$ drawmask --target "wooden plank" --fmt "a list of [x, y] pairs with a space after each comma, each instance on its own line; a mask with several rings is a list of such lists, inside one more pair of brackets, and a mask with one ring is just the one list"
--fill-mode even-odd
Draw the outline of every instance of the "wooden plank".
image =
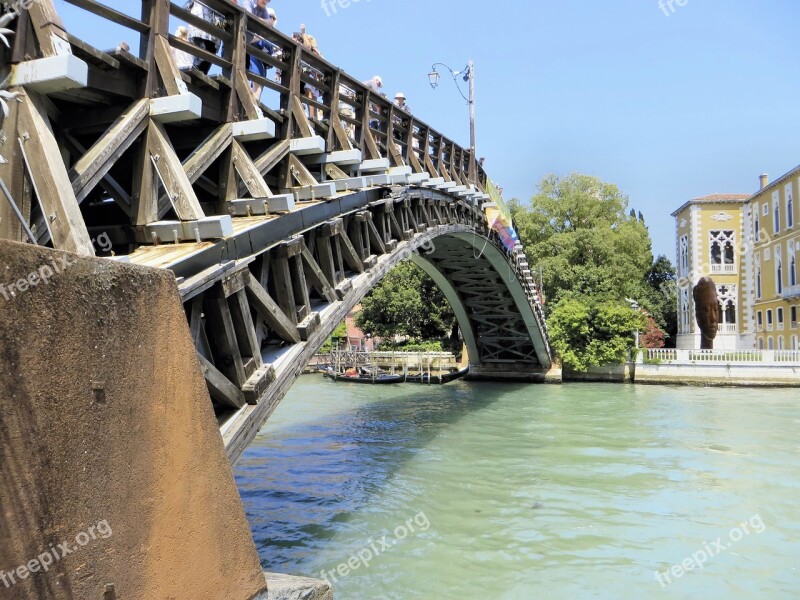
[[[32, 196], [26, 181], [25, 166], [17, 141], [20, 135], [18, 128], [18, 115], [21, 107], [20, 103], [13, 101], [8, 101], [9, 116], [4, 119], [1, 124], [4, 134], [0, 139], [0, 155], [4, 156], [7, 162], [0, 162], [0, 177], [6, 184], [25, 223], [30, 223]], [[15, 211], [4, 197], [0, 196], [0, 238], [17, 241], [27, 241], [27, 236], [23, 224], [17, 219]]]
[[264, 320], [271, 329], [281, 338], [289, 342], [298, 343], [302, 340], [296, 326], [269, 295], [251, 273], [246, 279], [246, 288], [251, 305], [257, 312], [260, 318]]
[[246, 404], [244, 393], [228, 379], [207, 359], [203, 355], [198, 354], [199, 361], [211, 396], [214, 400], [223, 405], [238, 409]]
[[287, 182], [286, 188], [295, 187], [292, 183], [292, 179], [298, 186], [313, 186], [317, 184], [317, 181], [308, 169], [296, 156], [292, 154], [289, 157], [287, 176], [289, 179]]
[[366, 127], [363, 132], [363, 136], [366, 144], [366, 147], [369, 153], [370, 159], [378, 159], [383, 158], [381, 155], [372, 133], [369, 127]]
[[297, 305], [292, 280], [288, 258], [272, 258], [272, 273], [273, 283], [278, 303], [283, 313], [287, 315], [293, 324], [296, 325], [298, 321], [297, 316]]
[[317, 241], [316, 248], [319, 259], [318, 263], [327, 280], [335, 287], [339, 283], [340, 278], [336, 263], [334, 259], [333, 247], [332, 247], [334, 236], [320, 236]]
[[42, 54], [46, 57], [72, 53], [71, 48], [64, 25], [55, 8], [52, 0], [38, 0], [30, 5], [28, 11]]
[[149, 26], [141, 21], [93, 0], [64, 0], [66, 3], [71, 4], [103, 18], [139, 33], [147, 33], [149, 30]]
[[[133, 224], [139, 226], [159, 220], [158, 179], [154, 171], [151, 156], [151, 135], [142, 136], [133, 171], [133, 191], [131, 209], [131, 215], [133, 219]], [[164, 203], [169, 206], [168, 202]]]
[[223, 123], [212, 132], [183, 162], [183, 168], [190, 182], [193, 184], [228, 147], [233, 139], [232, 134], [232, 127], [230, 123]]
[[356, 250], [346, 233], [342, 232], [339, 237], [341, 244], [342, 255], [345, 261], [350, 268], [359, 273], [363, 273], [365, 270], [363, 263]]
[[349, 175], [346, 173], [335, 164], [333, 163], [327, 163], [324, 168], [326, 174], [330, 179], [337, 180], [348, 179]]
[[166, 190], [170, 197], [178, 218], [182, 220], [196, 220], [205, 216], [190, 182], [179, 160], [162, 124], [151, 119], [148, 131], [149, 148], [151, 156], [156, 159], [157, 168]]
[[291, 141], [290, 139], [280, 141], [260, 156], [254, 162], [259, 171], [262, 175], [266, 175], [289, 153]]
[[373, 245], [379, 250], [381, 254], [386, 254], [386, 246], [383, 239], [376, 226], [373, 220], [371, 219], [367, 221], [368, 232], [371, 245]]
[[312, 137], [314, 134], [304, 110], [301, 102], [298, 96], [292, 93], [291, 99], [292, 115], [293, 113], [294, 120], [301, 133], [302, 137]]
[[235, 89], [238, 99], [239, 106], [244, 109], [244, 112], [248, 120], [258, 119], [262, 116], [261, 112], [257, 105], [249, 84], [245, 75], [243, 69], [237, 69], [234, 78]]
[[237, 386], [243, 385], [247, 379], [243, 360], [238, 343], [232, 316], [227, 299], [220, 293], [212, 291], [205, 294], [205, 304], [207, 321], [210, 326], [212, 335], [211, 343], [221, 372]]
[[19, 115], [19, 145], [43, 213], [46, 218], [52, 235], [54, 248], [73, 252], [87, 256], [95, 256], [94, 248], [84, 221], [56, 140], [38, 94], [29, 91], [22, 103], [18, 105]]
[[[98, 184], [116, 203], [119, 208], [128, 216], [131, 217], [131, 207], [132, 201], [131, 197], [128, 193], [110, 174], [106, 174]], [[80, 155], [85, 155], [87, 151], [74, 137], [67, 133], [63, 133], [63, 138], [69, 147], [71, 147], [74, 153]]]
[[171, 48], [166, 38], [158, 34], [155, 38], [155, 61], [165, 89], [168, 95], [177, 95], [187, 90], [182, 80], [181, 73], [176, 65]]
[[203, 301], [202, 297], [196, 297], [192, 300], [190, 318], [190, 333], [195, 347], [199, 350], [200, 340], [200, 331], [203, 327], [202, 314]]
[[141, 99], [131, 105], [73, 166], [69, 173], [72, 184], [72, 188], [78, 202], [82, 202], [92, 190], [108, 173], [116, 162], [130, 147], [147, 127], [149, 114], [149, 99]]
[[292, 285], [295, 297], [295, 304], [303, 307], [304, 311], [303, 320], [305, 315], [311, 312], [311, 307], [308, 286], [303, 266], [303, 262], [299, 255], [290, 259], [290, 270]]
[[236, 337], [245, 362], [245, 376], [249, 379], [253, 372], [263, 364], [260, 349], [260, 344], [257, 339], [253, 321], [245, 290], [241, 289], [233, 295], [229, 301]]
[[104, 68], [109, 67], [112, 69], [119, 69], [120, 64], [117, 60], [106, 53], [95, 48], [66, 31], [66, 37], [68, 41], [74, 48], [78, 50], [75, 54], [82, 58], [86, 59], [87, 62], [95, 64]]
[[232, 142], [232, 160], [236, 171], [239, 175], [245, 187], [253, 198], [266, 198], [274, 195], [264, 180], [263, 177], [251, 158], [249, 154], [235, 138]]
[[301, 252], [302, 259], [306, 268], [304, 270], [309, 282], [316, 291], [324, 298], [331, 302], [335, 302], [337, 299], [335, 291], [329, 280], [325, 275], [319, 265], [314, 259], [309, 249], [304, 245]]

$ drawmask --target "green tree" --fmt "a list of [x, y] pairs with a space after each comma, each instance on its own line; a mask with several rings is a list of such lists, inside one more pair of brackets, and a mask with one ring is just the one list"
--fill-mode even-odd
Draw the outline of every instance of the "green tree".
[[545, 177], [539, 187], [539, 191], [527, 207], [512, 200], [512, 209], [530, 264], [543, 272], [544, 292], [548, 302], [555, 304], [564, 296], [577, 297], [602, 294], [615, 298], [631, 297], [641, 289], [641, 284], [653, 261], [649, 233], [644, 223], [632, 215], [627, 214], [628, 200], [616, 186], [587, 175], [574, 174], [564, 178], [553, 175]]
[[356, 317], [356, 323], [364, 332], [381, 337], [388, 338], [398, 335], [407, 336], [420, 340], [434, 340], [443, 338], [453, 331], [455, 323], [455, 316], [443, 295], [431, 278], [410, 261], [404, 261], [390, 271], [384, 278], [362, 301], [362, 310]]
[[561, 359], [563, 366], [578, 372], [585, 372], [589, 367], [616, 364], [626, 361], [635, 344], [635, 332], [646, 327], [647, 319], [641, 311], [635, 311], [623, 303], [605, 300], [565, 298], [554, 306], [548, 318], [548, 324], [553, 347]]
[[566, 177], [548, 176], [543, 179], [536, 194], [527, 206], [515, 201], [511, 201], [511, 209], [530, 264], [536, 272], [541, 269], [552, 343], [565, 366], [582, 371], [589, 367], [625, 361], [635, 339], [634, 331], [647, 323], [642, 314], [632, 310], [625, 299], [635, 299], [642, 308], [652, 315], [659, 326], [666, 329], [671, 317], [669, 303], [659, 288], [660, 280], [667, 279], [674, 271], [666, 258], [653, 260], [651, 240], [643, 216], [630, 207], [628, 199], [616, 186], [587, 175], [573, 174]]

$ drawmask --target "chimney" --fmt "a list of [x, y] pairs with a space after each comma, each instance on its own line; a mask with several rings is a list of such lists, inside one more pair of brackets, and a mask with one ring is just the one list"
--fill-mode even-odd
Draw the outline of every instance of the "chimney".
[[761, 174], [760, 177], [760, 189], [762, 190], [766, 188], [769, 183], [769, 178], [768, 174]]

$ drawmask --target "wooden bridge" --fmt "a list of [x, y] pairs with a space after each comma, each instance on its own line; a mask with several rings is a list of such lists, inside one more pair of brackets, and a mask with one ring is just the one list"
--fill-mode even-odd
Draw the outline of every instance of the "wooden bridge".
[[[137, 18], [92, 0], [65, 0], [85, 12], [86, 32], [113, 25], [127, 28], [139, 47], [102, 50], [66, 31], [51, 0], [18, 3], [15, 16], [1, 18], [10, 47], [0, 46], [3, 99], [9, 112], [2, 123], [0, 173], [0, 237], [173, 271], [230, 458], [235, 460], [261, 427], [307, 361], [349, 311], [396, 263], [410, 258], [436, 280], [455, 311], [469, 354], [471, 378], [541, 381], [552, 363], [539, 297], [520, 246], [509, 253], [488, 225], [482, 206], [489, 201], [486, 176], [470, 152], [361, 84], [357, 80], [227, 0], [202, 0], [220, 17], [209, 23], [169, 0], [143, 0]], [[179, 23], [193, 26], [222, 41], [222, 56], [215, 55], [170, 34]], [[172, 50], [183, 51], [219, 67], [217, 75], [178, 69]], [[267, 79], [245, 69], [247, 54], [271, 66]], [[281, 50], [272, 54], [247, 43], [257, 35]], [[265, 87], [264, 103], [254, 100], [251, 83]]]

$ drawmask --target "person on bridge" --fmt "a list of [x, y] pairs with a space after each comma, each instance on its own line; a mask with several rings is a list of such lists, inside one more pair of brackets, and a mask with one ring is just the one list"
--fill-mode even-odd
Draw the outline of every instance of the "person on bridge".
[[406, 112], [411, 113], [410, 107], [406, 101], [406, 96], [402, 92], [398, 92], [395, 96], [394, 104], [399, 108]]
[[[249, 9], [251, 14], [260, 19], [268, 26], [273, 28], [277, 26], [277, 15], [273, 9], [266, 7], [271, 0], [253, 0], [250, 4]], [[246, 68], [261, 77], [266, 78], [267, 72], [271, 67], [260, 60], [248, 54], [246, 58]], [[275, 54], [276, 48], [272, 43], [257, 35], [251, 33], [248, 43], [257, 48], [266, 52], [271, 56]], [[263, 86], [254, 82], [251, 85], [251, 89], [256, 102], [260, 101], [261, 94]]]
[[381, 94], [381, 88], [383, 88], [383, 82], [380, 76], [377, 75], [372, 78], [368, 80], [363, 82], [364, 85], [371, 89], [370, 90], [376, 94]]
[[[210, 34], [191, 24], [189, 31], [189, 36], [192, 43], [202, 49], [215, 55], [219, 52], [221, 41]], [[217, 27], [224, 27], [224, 17], [203, 4], [196, 0], [190, 0], [189, 9], [192, 14]], [[207, 75], [211, 67], [211, 63], [199, 57], [195, 57], [193, 63], [194, 68]]]
[[[187, 52], [176, 48], [172, 48], [172, 51], [175, 62], [179, 70], [186, 70], [192, 68], [194, 61], [194, 57]], [[190, 42], [189, 37], [189, 29], [185, 26], [179, 26], [175, 32], [176, 37], [186, 42]]]

